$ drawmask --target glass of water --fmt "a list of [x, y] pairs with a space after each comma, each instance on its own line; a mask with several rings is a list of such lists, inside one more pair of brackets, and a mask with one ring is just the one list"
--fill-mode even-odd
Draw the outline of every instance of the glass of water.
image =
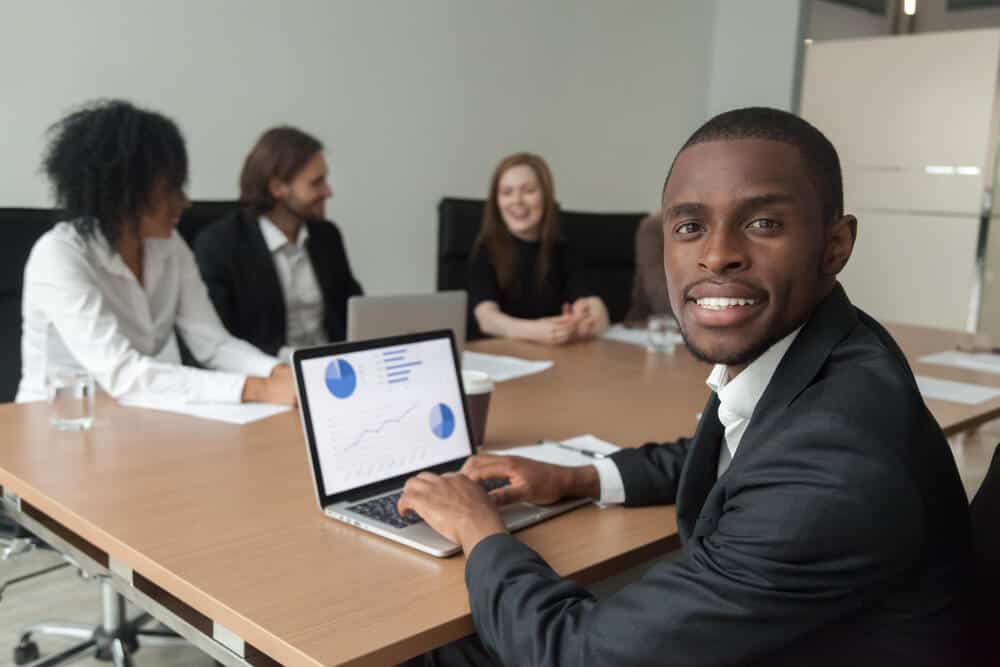
[[669, 353], [673, 352], [679, 332], [679, 328], [675, 319], [670, 315], [652, 315], [648, 318], [647, 327], [647, 347], [651, 350], [657, 352]]
[[50, 369], [46, 375], [46, 381], [50, 411], [50, 423], [54, 429], [64, 431], [89, 429], [93, 425], [95, 406], [95, 382], [92, 376], [84, 370], [76, 369]]

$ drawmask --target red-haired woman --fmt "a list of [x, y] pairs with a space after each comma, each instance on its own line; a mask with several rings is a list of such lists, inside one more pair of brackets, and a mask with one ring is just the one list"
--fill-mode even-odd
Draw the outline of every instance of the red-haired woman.
[[541, 157], [528, 153], [519, 153], [503, 158], [492, 176], [482, 227], [471, 256], [468, 282], [471, 307], [482, 334], [531, 340], [551, 344], [561, 344], [598, 335], [609, 326], [606, 305], [583, 282], [580, 262], [560, 236], [558, 215], [551, 172]]

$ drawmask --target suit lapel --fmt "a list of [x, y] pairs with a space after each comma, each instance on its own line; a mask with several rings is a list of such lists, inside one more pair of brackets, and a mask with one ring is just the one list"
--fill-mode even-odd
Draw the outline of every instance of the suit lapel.
[[248, 265], [253, 273], [253, 279], [252, 283], [259, 294], [251, 295], [250, 303], [265, 304], [270, 304], [270, 316], [272, 320], [272, 325], [280, 334], [280, 338], [284, 340], [287, 325], [286, 321], [285, 300], [273, 259], [261, 232], [259, 223], [257, 219], [246, 219], [244, 227], [249, 235], [248, 252]]
[[323, 258], [323, 250], [322, 233], [317, 233], [318, 229], [324, 222], [312, 221], [304, 223], [308, 225], [309, 233], [309, 239], [306, 244], [309, 257], [317, 282], [325, 303], [332, 290], [332, 277], [329, 271], [325, 270], [327, 266], [325, 262], [328, 258]]
[[718, 417], [719, 398], [714, 392], [702, 413], [678, 484], [677, 501], [677, 518], [680, 535], [685, 540], [693, 534], [694, 525], [701, 511], [708, 494], [716, 480], [718, 462], [723, 435], [723, 429]]
[[[759, 434], [771, 432], [794, 399], [806, 389], [826, 362], [834, 347], [846, 337], [858, 322], [858, 314], [839, 284], [816, 309], [783, 358], [755, 410], [727, 474], [731, 473], [754, 447]], [[719, 398], [713, 393], [704, 410], [679, 482], [677, 497], [677, 519], [680, 535], [685, 542], [694, 535], [699, 518], [717, 520], [716, 516], [700, 517], [707, 499], [717, 480], [717, 468], [724, 432], [718, 417]]]
[[780, 427], [777, 423], [784, 415], [787, 407], [809, 386], [827, 361], [834, 348], [847, 337], [858, 323], [858, 315], [839, 282], [829, 296], [820, 303], [791, 346], [784, 356], [756, 407], [730, 467], [735, 468], [740, 460], [755, 447], [759, 435]]

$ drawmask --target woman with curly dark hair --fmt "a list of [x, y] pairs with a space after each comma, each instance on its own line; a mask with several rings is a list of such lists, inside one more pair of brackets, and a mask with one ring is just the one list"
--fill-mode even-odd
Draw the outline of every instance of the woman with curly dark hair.
[[[166, 117], [117, 100], [92, 103], [55, 123], [42, 165], [66, 219], [36, 241], [26, 265], [23, 298], [22, 371], [17, 401], [44, 399], [46, 369], [85, 369], [114, 398], [143, 398], [166, 401], [211, 402], [261, 401], [294, 404], [294, 389], [289, 368], [226, 332], [211, 304], [190, 250], [174, 229], [189, 203], [183, 189], [187, 179], [188, 162], [184, 141], [176, 125]], [[199, 362], [215, 371], [182, 367], [175, 328]]]
[[474, 247], [469, 267], [469, 300], [477, 325], [483, 334], [531, 340], [557, 345], [598, 335], [609, 326], [606, 305], [583, 284], [581, 263], [561, 238], [552, 175], [544, 159], [531, 153], [516, 153], [503, 159], [494, 171], [485, 208], [483, 224]]

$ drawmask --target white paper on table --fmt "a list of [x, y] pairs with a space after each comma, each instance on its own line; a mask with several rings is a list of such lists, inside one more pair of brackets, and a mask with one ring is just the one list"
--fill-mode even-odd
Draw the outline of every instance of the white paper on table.
[[[501, 455], [516, 455], [546, 463], [567, 466], [576, 466], [593, 465], [596, 459], [582, 454], [578, 454], [561, 447], [556, 446], [550, 442], [535, 445], [518, 447], [490, 452]], [[599, 439], [592, 435], [588, 434], [560, 441], [566, 445], [579, 447], [604, 454], [611, 454], [618, 451], [620, 447]]]
[[290, 410], [289, 406], [266, 403], [245, 403], [235, 404], [213, 403], [190, 403], [159, 401], [147, 398], [124, 399], [119, 402], [124, 406], [158, 410], [240, 425], [248, 424]]
[[1000, 388], [946, 380], [917, 375], [916, 379], [922, 395], [926, 398], [935, 399], [971, 405], [977, 404], [1000, 396]]
[[[649, 345], [649, 337], [648, 332], [645, 328], [639, 329], [631, 329], [620, 323], [611, 326], [602, 334], [602, 338], [628, 344], [639, 345], [644, 347]], [[666, 344], [679, 344], [683, 342], [682, 336], [678, 333], [663, 333], [662, 335]]]
[[972, 353], [950, 350], [922, 357], [918, 360], [923, 363], [949, 366], [968, 370], [981, 371], [1000, 374], [1000, 355], [985, 353]]
[[510, 356], [488, 354], [469, 351], [465, 351], [462, 360], [463, 370], [475, 370], [487, 373], [494, 382], [501, 382], [541, 372], [553, 366], [553, 362], [548, 360], [536, 361], [528, 360]]

